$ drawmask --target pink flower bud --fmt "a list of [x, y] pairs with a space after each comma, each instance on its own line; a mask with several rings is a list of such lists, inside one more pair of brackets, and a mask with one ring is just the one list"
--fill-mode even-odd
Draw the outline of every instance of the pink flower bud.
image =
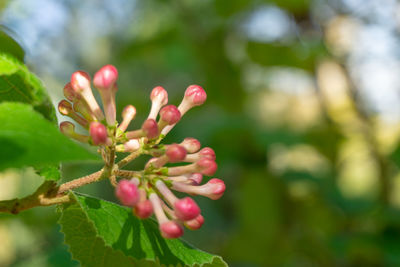
[[172, 125], [176, 123], [180, 120], [181, 116], [180, 112], [175, 105], [169, 105], [164, 107], [163, 107], [160, 112], [160, 116], [162, 121], [169, 125]]
[[152, 203], [148, 200], [144, 200], [146, 201], [140, 202], [134, 207], [134, 214], [138, 217], [142, 219], [145, 219], [149, 217], [153, 214], [153, 208]]
[[106, 127], [102, 124], [98, 122], [91, 122], [89, 132], [94, 144], [97, 145], [102, 145], [106, 144], [108, 135]]
[[134, 106], [130, 105], [127, 105], [122, 112], [122, 116], [123, 120], [121, 124], [120, 124], [118, 128], [123, 132], [126, 130], [129, 125], [129, 124], [134, 118], [136, 114], [136, 109]]
[[215, 173], [217, 169], [217, 165], [214, 160], [211, 160], [207, 158], [201, 158], [196, 164], [200, 172], [204, 175], [211, 176]]
[[152, 104], [151, 109], [149, 114], [148, 119], [154, 119], [154, 121], [157, 117], [157, 115], [162, 107], [168, 103], [168, 94], [166, 90], [162, 87], [160, 86], [156, 86], [152, 91], [150, 97]]
[[199, 141], [197, 139], [193, 138], [186, 138], [179, 144], [182, 146], [186, 149], [187, 153], [194, 153], [198, 151], [201, 147], [201, 145]]
[[160, 226], [160, 231], [163, 237], [168, 238], [177, 238], [183, 235], [183, 229], [178, 223], [174, 221], [170, 221], [165, 214], [163, 209], [162, 206], [161, 201], [157, 194], [153, 193], [151, 193], [149, 197], [149, 199], [151, 202], [153, 206], [154, 213]]
[[77, 99], [79, 98], [79, 94], [76, 93], [73, 89], [70, 82], [68, 82], [64, 87], [63, 92], [65, 97], [69, 100], [73, 102]]
[[185, 159], [186, 155], [186, 151], [183, 146], [181, 146], [177, 144], [173, 144], [169, 146], [168, 147], [166, 150], [166, 156], [168, 157], [168, 161], [172, 163], [177, 162], [179, 162]]
[[175, 201], [174, 206], [174, 210], [177, 217], [179, 219], [183, 221], [188, 221], [196, 218], [200, 213], [200, 209], [196, 203], [193, 199], [189, 197], [185, 197], [185, 198]]
[[90, 110], [96, 117], [100, 121], [104, 119], [104, 115], [97, 102], [93, 95], [90, 85], [90, 77], [86, 72], [80, 71], [75, 71], [71, 76], [71, 86], [74, 92], [84, 99], [86, 103]]
[[206, 147], [202, 149], [199, 152], [200, 159], [201, 158], [205, 158], [215, 161], [216, 157], [215, 153], [213, 149], [209, 147]]
[[160, 231], [163, 237], [169, 239], [178, 238], [182, 236], [183, 234], [183, 229], [181, 225], [174, 221], [169, 221], [162, 223], [160, 226]]
[[[200, 105], [204, 103], [207, 97], [207, 96], [203, 88], [197, 85], [191, 85], [186, 89], [184, 97], [182, 101], [178, 107], [179, 112], [180, 110], [181, 117], [190, 109], [195, 106], [196, 106]], [[167, 135], [170, 130], [174, 127], [174, 124], [170, 125], [169, 125], [162, 129], [161, 134], [166, 135]]]
[[192, 230], [196, 230], [200, 229], [204, 222], [204, 218], [200, 213], [195, 219], [188, 221], [184, 222], [184, 224], [188, 229]]
[[149, 139], [153, 139], [159, 136], [158, 127], [157, 122], [153, 119], [147, 119], [142, 125], [142, 130]]
[[218, 178], [214, 178], [210, 180], [206, 184], [198, 186], [190, 185], [179, 182], [175, 182], [171, 183], [173, 184], [172, 188], [180, 192], [183, 192], [195, 195], [201, 195], [209, 198], [213, 200], [219, 199], [223, 194], [224, 193], [226, 188], [224, 182]]
[[116, 190], [116, 195], [119, 199], [123, 205], [129, 206], [131, 207], [135, 206], [139, 199], [139, 194], [137, 186], [133, 183], [127, 180], [121, 180], [118, 184]]
[[116, 89], [117, 91], [116, 81], [118, 77], [118, 71], [114, 66], [110, 65], [103, 66], [95, 75], [93, 82], [95, 86], [99, 91], [103, 104], [106, 118], [108, 125], [114, 125], [116, 120], [116, 114], [115, 95]]
[[94, 76], [93, 83], [96, 88], [100, 90], [112, 90], [117, 88], [114, 85], [118, 78], [118, 72], [116, 68], [112, 65], [105, 65], [99, 71], [98, 70]]
[[162, 87], [160, 86], [154, 87], [151, 93], [150, 98], [152, 102], [155, 101], [159, 102], [161, 105], [162, 106], [166, 105], [168, 102], [168, 94], [166, 90]]
[[206, 185], [208, 185], [212, 188], [212, 192], [213, 196], [209, 198], [211, 198], [214, 200], [219, 199], [224, 193], [226, 188], [225, 183], [221, 180], [217, 178], [212, 178], [214, 179], [210, 179]]
[[89, 74], [83, 71], [75, 71], [71, 76], [71, 81], [70, 83], [73, 90], [78, 94], [82, 93], [85, 90], [90, 89], [90, 78]]
[[187, 98], [193, 106], [196, 106], [201, 105], [206, 101], [207, 95], [203, 88], [201, 86], [195, 85], [191, 85], [186, 89], [185, 94], [185, 98]]

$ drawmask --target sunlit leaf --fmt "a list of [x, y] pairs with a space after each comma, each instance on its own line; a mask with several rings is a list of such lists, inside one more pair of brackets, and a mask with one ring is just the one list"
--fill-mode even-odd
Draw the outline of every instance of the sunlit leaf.
[[62, 215], [59, 222], [65, 235], [65, 241], [69, 246], [74, 259], [79, 260], [83, 266], [94, 266], [98, 267], [115, 266], [121, 267], [128, 266], [187, 266], [210, 267], [227, 266], [221, 257], [209, 254], [199, 250], [178, 239], [168, 240], [161, 237], [156, 223], [152, 220], [138, 220], [132, 213], [131, 209], [98, 199], [86, 196], [71, 194], [75, 202], [66, 204], [62, 208]]
[[[48, 164], [55, 164], [64, 161], [89, 160], [96, 160], [98, 157], [64, 136], [58, 129], [58, 128], [26, 104], [6, 102], [0, 104], [0, 170], [8, 168], [16, 168], [28, 166], [33, 166], [42, 168]], [[54, 181], [58, 178], [53, 167], [47, 167], [47, 175], [44, 176]]]

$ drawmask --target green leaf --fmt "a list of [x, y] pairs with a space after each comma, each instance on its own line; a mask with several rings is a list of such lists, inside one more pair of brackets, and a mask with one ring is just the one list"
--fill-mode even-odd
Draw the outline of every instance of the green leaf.
[[62, 215], [59, 222], [65, 235], [65, 241], [70, 247], [70, 251], [75, 259], [80, 261], [83, 266], [93, 266], [97, 267], [116, 266], [122, 267], [127, 266], [195, 266], [210, 267], [227, 266], [221, 257], [209, 254], [199, 250], [178, 239], [168, 240], [161, 237], [156, 222], [150, 219], [140, 220], [133, 215], [130, 209], [103, 200], [71, 193], [74, 202], [62, 205]]
[[[72, 141], [59, 132], [58, 128], [38, 113], [33, 110], [32, 107], [26, 104], [7, 102], [0, 104], [0, 170], [8, 168], [17, 168], [27, 166], [32, 166], [42, 168], [48, 164], [56, 164], [63, 161], [90, 160], [95, 160], [100, 158]], [[53, 171], [52, 181], [57, 179]]]
[[8, 54], [0, 52], [0, 102], [8, 101], [28, 103], [32, 105], [36, 111], [40, 112], [44, 117], [53, 122], [56, 123], [55, 111], [45, 89], [38, 78], [28, 70], [26, 66]]
[[0, 52], [10, 54], [23, 63], [24, 59], [25, 53], [21, 46], [11, 37], [12, 33], [12, 31], [4, 26], [0, 26]]
[[46, 166], [36, 168], [37, 173], [41, 176], [45, 178], [45, 180], [52, 180], [56, 181], [60, 179], [61, 177], [60, 170], [58, 164], [54, 164], [49, 165], [44, 165]]

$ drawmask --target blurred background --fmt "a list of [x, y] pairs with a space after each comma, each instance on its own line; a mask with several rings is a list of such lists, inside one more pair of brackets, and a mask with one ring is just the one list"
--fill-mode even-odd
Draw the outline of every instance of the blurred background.
[[[43, 81], [56, 105], [62, 97], [62, 89], [73, 71], [81, 68], [92, 74], [105, 64], [113, 64], [119, 69], [118, 114], [128, 103], [136, 106], [139, 115], [131, 129], [140, 126], [150, 108], [149, 95], [153, 87], [160, 85], [167, 89], [171, 103], [179, 104], [187, 85], [198, 84], [206, 89], [208, 96], [206, 104], [189, 112], [167, 138], [166, 142], [179, 142], [185, 137], [194, 137], [216, 151], [219, 168], [216, 176], [226, 181], [227, 191], [218, 202], [197, 197], [206, 220], [202, 230], [186, 232], [184, 238], [200, 249], [220, 255], [232, 266], [400, 266], [400, 83], [400, 3], [395, 0], [179, 0], [172, 1], [94, 0], [82, 1], [74, 0], [0, 0], [0, 24], [25, 49], [25, 62]], [[68, 253], [58, 226], [56, 207], [31, 209], [16, 216], [0, 215], [0, 266], [79, 266]], [[10, 170], [0, 174], [0, 200], [30, 194], [42, 182], [31, 169], [23, 171]], [[70, 164], [62, 166], [64, 181], [98, 170], [101, 165]], [[115, 201], [112, 186], [106, 181], [78, 190], [95, 196]], [[145, 160], [138, 160], [131, 168], [140, 168]]]

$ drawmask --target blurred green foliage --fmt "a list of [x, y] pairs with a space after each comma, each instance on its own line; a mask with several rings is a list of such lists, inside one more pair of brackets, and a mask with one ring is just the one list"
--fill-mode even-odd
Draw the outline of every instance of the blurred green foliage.
[[[137, 1], [132, 16], [137, 20], [126, 22], [124, 33], [112, 32], [97, 36], [96, 43], [92, 44], [97, 61], [78, 45], [67, 60], [92, 73], [102, 64], [115, 64], [120, 72], [119, 90], [117, 96], [119, 112], [128, 104], [134, 104], [139, 112], [135, 128], [141, 123], [149, 109], [148, 94], [155, 85], [162, 85], [168, 90], [171, 103], [178, 104], [188, 84], [201, 84], [209, 94], [206, 104], [188, 113], [166, 140], [170, 142], [178, 142], [188, 136], [198, 138], [204, 146], [210, 146], [216, 151], [219, 168], [217, 175], [226, 182], [227, 192], [218, 202], [198, 198], [206, 222], [202, 229], [195, 232], [186, 231], [185, 238], [195, 246], [221, 256], [232, 266], [398, 266], [400, 262], [400, 223], [399, 202], [392, 198], [400, 193], [396, 184], [398, 174], [399, 150], [394, 143], [380, 144], [373, 116], [362, 117], [353, 97], [342, 101], [347, 108], [335, 110], [325, 98], [318, 71], [325, 60], [343, 65], [343, 57], [335, 54], [326, 42], [326, 34], [329, 24], [319, 21], [312, 14], [321, 10], [321, 5], [340, 7], [340, 1], [313, 1], [281, 0], [257, 1], [243, 0], [221, 1]], [[10, 231], [10, 225], [20, 222], [37, 235], [33, 240], [40, 243], [34, 249], [19, 247], [10, 261], [11, 266], [75, 266], [77, 262], [71, 262], [55, 225], [56, 218], [51, 209], [37, 209], [22, 214], [17, 217], [3, 216], [2, 224]], [[277, 6], [286, 13], [296, 28], [285, 40], [262, 41], [249, 38], [239, 25], [262, 7]], [[314, 87], [306, 94], [278, 91], [269, 81], [277, 77], [277, 69], [306, 76]], [[80, 191], [115, 201], [112, 188], [105, 182], [80, 189]], [[70, 164], [63, 167], [65, 177], [70, 179], [96, 170], [96, 166]], [[74, 17], [79, 6], [64, 0], [67, 14]], [[59, 88], [50, 88], [52, 95], [60, 95], [66, 75], [58, 80]], [[367, 183], [364, 175], [377, 182], [358, 194]], [[0, 42], [0, 49], [12, 49], [13, 44]], [[365, 149], [367, 160], [355, 160]], [[310, 120], [302, 113], [309, 110], [314, 117]], [[40, 62], [34, 62], [34, 66], [40, 70]], [[84, 36], [74, 36], [76, 43]], [[314, 106], [308, 105], [311, 100], [317, 102]], [[354, 143], [362, 148], [351, 149]], [[132, 168], [143, 163], [140, 159]], [[68, 29], [74, 32], [75, 24]], [[61, 35], [61, 41], [69, 41]]]

